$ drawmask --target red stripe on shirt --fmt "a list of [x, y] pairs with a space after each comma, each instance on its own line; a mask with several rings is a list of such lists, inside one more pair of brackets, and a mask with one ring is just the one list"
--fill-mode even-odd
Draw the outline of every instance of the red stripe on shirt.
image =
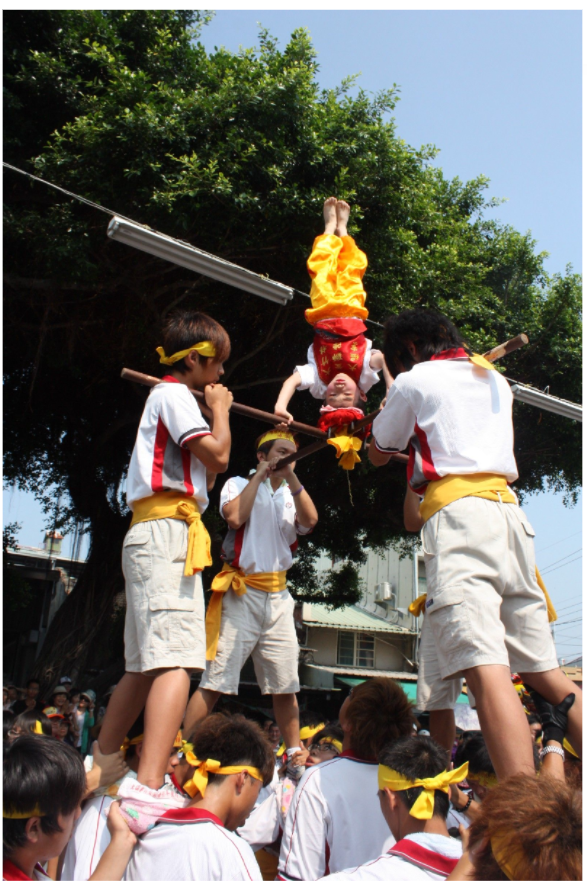
[[416, 435], [420, 443], [422, 460], [422, 467], [424, 476], [430, 481], [440, 480], [441, 476], [437, 473], [434, 465], [430, 448], [425, 432], [415, 423], [414, 430]]
[[458, 858], [448, 857], [424, 847], [408, 839], [402, 839], [393, 846], [388, 852], [389, 855], [400, 857], [420, 867], [447, 877], [453, 870], [458, 862]]
[[163, 479], [163, 472], [165, 452], [170, 433], [159, 416], [158, 421], [154, 449], [151, 482], [151, 487], [154, 492], [164, 492]]
[[205, 820], [221, 826], [224, 828], [224, 824], [220, 818], [209, 811], [202, 808], [186, 807], [185, 808], [171, 809], [165, 812], [162, 816], [158, 818], [157, 822], [166, 822], [176, 824], [182, 824]]

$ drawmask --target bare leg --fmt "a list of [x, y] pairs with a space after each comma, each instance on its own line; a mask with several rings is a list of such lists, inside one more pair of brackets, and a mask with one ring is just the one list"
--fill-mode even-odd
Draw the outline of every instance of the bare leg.
[[568, 678], [559, 668], [544, 672], [521, 674], [522, 680], [543, 696], [548, 702], [557, 705], [570, 693], [575, 693], [576, 697], [575, 701], [568, 713], [568, 735], [570, 743], [580, 756], [582, 749], [582, 690]]
[[337, 199], [334, 197], [330, 197], [325, 200], [323, 210], [325, 225], [324, 234], [333, 234], [336, 232], [337, 224]]
[[443, 747], [451, 755], [456, 735], [456, 729], [454, 711], [453, 709], [444, 709], [430, 712], [430, 731], [431, 737]]
[[336, 204], [336, 209], [337, 229], [338, 235], [340, 238], [347, 236], [347, 225], [350, 214], [350, 207], [348, 203], [339, 200]]
[[273, 694], [273, 709], [276, 721], [279, 727], [286, 748], [292, 748], [300, 746], [299, 710], [296, 696], [293, 692], [289, 694]]
[[517, 774], [535, 775], [532, 748], [532, 741], [524, 711], [511, 680], [509, 668], [501, 665], [486, 665], [468, 669], [464, 673], [467, 683], [471, 688], [475, 697], [480, 724], [495, 771], [500, 781]]
[[154, 678], [146, 703], [144, 720], [145, 726], [145, 733], [137, 776], [139, 782], [154, 789], [162, 787], [171, 749], [184, 715], [189, 693], [190, 673], [182, 668], [164, 669]]
[[184, 733], [186, 737], [190, 736], [197, 725], [201, 721], [211, 713], [217, 701], [221, 694], [220, 692], [207, 689], [202, 689], [198, 688], [192, 696], [188, 705], [184, 721]]
[[100, 732], [99, 745], [101, 752], [106, 755], [119, 751], [128, 730], [139, 715], [145, 705], [153, 681], [152, 677], [138, 673], [125, 673], [113, 693], [106, 711]]

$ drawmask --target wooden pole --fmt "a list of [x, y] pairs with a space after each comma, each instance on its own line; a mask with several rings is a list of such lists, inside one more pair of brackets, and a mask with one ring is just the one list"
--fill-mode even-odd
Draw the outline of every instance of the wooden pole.
[[524, 334], [520, 334], [515, 338], [493, 348], [483, 355], [488, 361], [493, 362], [504, 356], [505, 356], [529, 343], [528, 335]]
[[[284, 418], [246, 405], [233, 402], [230, 408], [231, 412], [242, 415], [274, 425], [283, 424]], [[162, 379], [125, 368], [121, 372], [121, 377], [126, 380], [136, 382], [151, 388], [161, 383]], [[292, 431], [303, 433], [325, 441], [326, 433], [313, 426], [298, 422], [293, 422], [287, 427]], [[204, 393], [194, 389], [188, 389], [200, 404], [205, 406], [205, 398]]]

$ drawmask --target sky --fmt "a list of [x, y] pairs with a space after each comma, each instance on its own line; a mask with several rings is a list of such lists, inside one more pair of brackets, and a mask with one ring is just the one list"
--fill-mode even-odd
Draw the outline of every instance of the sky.
[[[293, 29], [307, 27], [318, 55], [320, 86], [332, 89], [350, 74], [360, 74], [356, 85], [373, 94], [398, 84], [400, 99], [393, 112], [398, 136], [414, 147], [432, 143], [441, 150], [435, 162], [448, 178], [457, 177], [464, 181], [482, 174], [491, 179], [486, 196], [508, 199], [490, 214], [522, 232], [531, 231], [539, 250], [548, 251], [547, 272], [563, 274], [568, 263], [581, 272], [582, 215], [581, 194], [581, 29], [581, 11], [380, 11], [248, 10], [218, 11], [200, 37], [208, 52], [221, 45], [232, 51], [258, 45], [259, 21], [285, 48]], [[581, 652], [581, 504], [566, 509], [559, 494], [547, 493], [529, 497], [523, 505], [536, 531], [537, 562], [560, 616], [555, 632], [559, 657], [572, 658]], [[33, 497], [9, 491], [4, 493], [4, 523], [16, 520], [24, 524], [18, 540], [24, 545], [42, 545], [44, 519]], [[64, 552], [70, 552], [69, 539], [65, 539]]]

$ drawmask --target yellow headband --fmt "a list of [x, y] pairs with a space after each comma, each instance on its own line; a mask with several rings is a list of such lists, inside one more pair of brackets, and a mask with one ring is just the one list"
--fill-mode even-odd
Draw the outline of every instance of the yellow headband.
[[502, 871], [506, 875], [509, 880], [515, 881], [520, 879], [516, 873], [520, 863], [523, 863], [525, 856], [520, 846], [512, 846], [512, 836], [511, 832], [503, 830], [498, 832], [490, 838], [490, 842], [491, 850], [495, 860]]
[[144, 733], [134, 737], [131, 741], [126, 736], [121, 746], [121, 750], [125, 751], [131, 746], [136, 745], [143, 741], [144, 737]]
[[220, 763], [212, 758], [201, 762], [193, 753], [193, 744], [184, 742], [181, 747], [181, 751], [190, 765], [196, 768], [192, 778], [183, 784], [183, 789], [192, 799], [199, 792], [204, 797], [208, 782], [208, 774], [231, 775], [246, 772], [253, 778], [263, 781], [262, 775], [258, 769], [249, 765], [245, 764], [222, 767]]
[[342, 743], [334, 738], [332, 737], [326, 736], [319, 741], [318, 745], [329, 744], [333, 746], [340, 752], [342, 752]]
[[278, 431], [272, 430], [264, 434], [257, 440], [256, 447], [258, 451], [260, 446], [266, 442], [281, 439], [288, 440], [295, 444], [297, 449], [297, 443], [294, 437], [294, 435], [288, 432]]
[[300, 730], [300, 740], [306, 740], [311, 738], [327, 726], [323, 723], [322, 723], [317, 726], [306, 726]]
[[434, 791], [439, 790], [448, 794], [450, 785], [459, 783], [467, 776], [469, 763], [465, 763], [456, 770], [443, 772], [434, 777], [413, 780], [409, 780], [397, 771], [380, 764], [378, 768], [378, 785], [380, 790], [386, 788], [396, 791], [402, 791], [416, 787], [421, 787], [425, 790], [420, 794], [410, 809], [410, 815], [419, 820], [427, 820], [432, 818], [434, 810]]
[[473, 780], [487, 788], [494, 788], [498, 783], [497, 775], [484, 771], [473, 772], [469, 771], [468, 778]]
[[201, 356], [208, 357], [216, 357], [216, 348], [211, 341], [202, 341], [186, 349], [176, 353], [169, 357], [165, 355], [164, 348], [160, 346], [155, 349], [160, 356], [160, 363], [170, 366], [187, 356], [190, 352], [194, 351], [198, 352]]
[[26, 812], [18, 812], [14, 811], [8, 812], [4, 807], [3, 812], [3, 818], [13, 820], [21, 820], [28, 819], [32, 817], [37, 816], [41, 817], [45, 815], [39, 809], [37, 804], [32, 811]]

